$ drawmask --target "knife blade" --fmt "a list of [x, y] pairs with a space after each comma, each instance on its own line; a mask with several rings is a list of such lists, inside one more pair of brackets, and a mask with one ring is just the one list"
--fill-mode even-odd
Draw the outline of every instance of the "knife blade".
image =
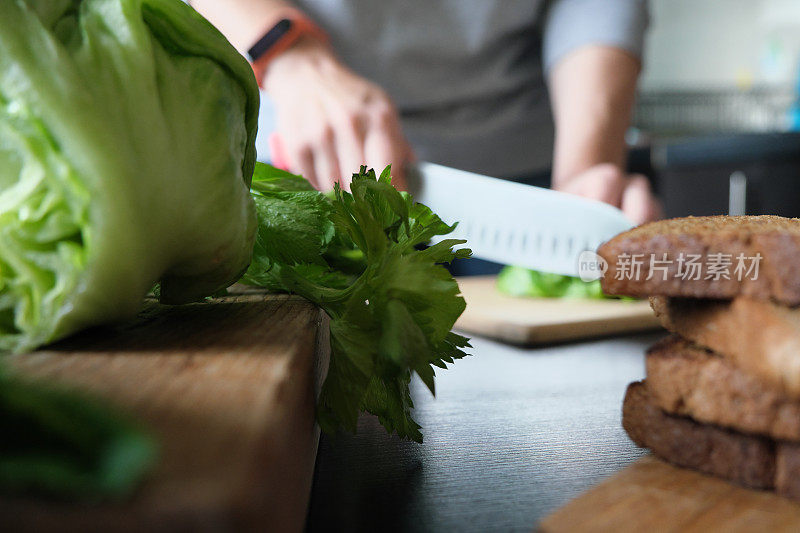
[[465, 239], [474, 256], [499, 263], [525, 267], [545, 272], [579, 276], [579, 258], [584, 251], [594, 251], [605, 241], [634, 225], [619, 209], [604, 203], [552, 190], [484, 176], [427, 162], [420, 162], [410, 168], [407, 176], [409, 191], [416, 201], [428, 206], [449, 224], [459, 222], [454, 232], [438, 239], [449, 238]]

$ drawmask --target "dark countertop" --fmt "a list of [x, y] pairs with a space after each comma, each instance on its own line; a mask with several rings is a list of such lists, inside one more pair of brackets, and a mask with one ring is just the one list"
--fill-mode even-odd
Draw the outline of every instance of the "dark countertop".
[[358, 434], [321, 438], [308, 521], [308, 531], [531, 531], [543, 517], [645, 453], [630, 442], [619, 424], [622, 399], [627, 383], [644, 377], [643, 350], [665, 334], [655, 333], [539, 348], [518, 348], [475, 337], [473, 354], [447, 371], [437, 372], [437, 398], [433, 399], [420, 382], [414, 384], [415, 418], [423, 427], [425, 442], [421, 445], [388, 436], [373, 417], [361, 417]]

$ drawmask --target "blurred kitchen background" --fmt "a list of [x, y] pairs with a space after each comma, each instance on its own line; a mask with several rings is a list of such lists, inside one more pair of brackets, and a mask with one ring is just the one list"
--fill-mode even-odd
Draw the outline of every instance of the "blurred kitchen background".
[[[662, 199], [667, 216], [723, 214], [771, 214], [800, 217], [800, 0], [650, 0], [651, 20], [637, 106], [629, 137], [631, 170], [648, 175]], [[262, 106], [258, 157], [269, 160], [266, 134], [273, 129], [273, 115], [269, 101], [265, 99]]]
[[800, 0], [650, 0], [651, 22], [634, 124], [628, 139], [632, 146], [631, 167], [651, 176], [664, 202], [667, 216], [711, 214], [777, 214], [787, 216], [800, 216]]

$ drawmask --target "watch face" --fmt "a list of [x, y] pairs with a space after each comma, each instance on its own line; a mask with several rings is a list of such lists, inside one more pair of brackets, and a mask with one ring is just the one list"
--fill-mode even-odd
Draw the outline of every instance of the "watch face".
[[248, 55], [251, 62], [256, 61], [268, 51], [285, 35], [291, 30], [293, 23], [290, 19], [284, 18], [276, 24], [248, 51]]

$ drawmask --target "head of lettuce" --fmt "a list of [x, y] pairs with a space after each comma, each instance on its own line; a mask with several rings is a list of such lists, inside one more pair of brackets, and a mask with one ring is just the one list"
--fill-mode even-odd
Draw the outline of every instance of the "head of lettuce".
[[0, 350], [24, 351], [65, 336], [88, 325], [120, 319], [138, 312], [143, 296], [160, 280], [162, 301], [179, 304], [207, 296], [239, 279], [250, 261], [256, 229], [255, 211], [248, 191], [254, 168], [258, 91], [250, 66], [208, 22], [178, 0], [0, 0], [0, 315]]

